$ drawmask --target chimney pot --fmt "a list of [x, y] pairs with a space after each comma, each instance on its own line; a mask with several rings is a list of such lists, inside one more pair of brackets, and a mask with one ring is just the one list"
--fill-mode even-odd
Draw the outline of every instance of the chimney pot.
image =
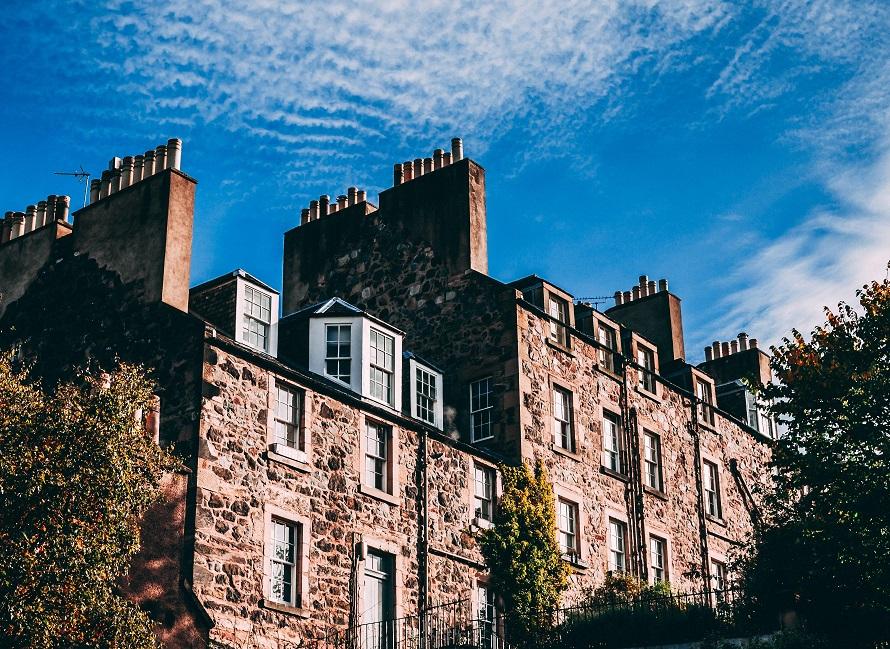
[[133, 182], [134, 161], [132, 156], [128, 156], [123, 159], [122, 165], [121, 188], [123, 189], [130, 186]]
[[318, 202], [319, 206], [319, 216], [323, 218], [330, 213], [330, 199], [329, 195], [321, 195]]
[[414, 179], [412, 161], [406, 161], [402, 163], [403, 173], [403, 182], [405, 182]]
[[[51, 219], [47, 219], [46, 208], [46, 200], [42, 201], [39, 201], [37, 205], [37, 212], [36, 219], [37, 227], [41, 227], [47, 224]], [[92, 193], [92, 187], [94, 183], [98, 184], [98, 180], [94, 179], [91, 182], [91, 195]]]
[[413, 160], [413, 178], [418, 178], [423, 175], [423, 160], [420, 158], [418, 158]]
[[67, 222], [69, 213], [70, 196], [57, 196], [55, 211], [55, 220], [61, 222]]
[[621, 305], [623, 302], [623, 295], [621, 291], [617, 291], [614, 293], [615, 305], [617, 306]]
[[319, 201], [313, 199], [310, 203], [309, 212], [310, 216], [310, 220], [315, 220], [319, 218]]
[[708, 361], [712, 361], [713, 359], [713, 351], [712, 347], [708, 346], [704, 348], [705, 356], [705, 360]]
[[158, 173], [162, 171], [166, 168], [166, 159], [167, 149], [166, 145], [162, 145], [157, 146], [155, 150], [155, 172]]
[[668, 291], [668, 283], [667, 279], [660, 279], [658, 282], [658, 289], [660, 292], [664, 292]]
[[650, 295], [654, 295], [656, 292], [656, 282], [653, 280], [649, 280], [647, 284], [647, 294]]
[[140, 154], [134, 157], [134, 166], [132, 183], [134, 184], [142, 180], [143, 176], [144, 156]]
[[639, 285], [641, 288], [647, 286], [648, 280], [648, 276], [646, 275], [643, 275], [639, 276]]
[[357, 193], [358, 191], [356, 187], [352, 186], [347, 189], [348, 201], [348, 205], [351, 206], [355, 205], [357, 202]]
[[182, 140], [178, 138], [170, 138], [167, 143], [167, 168], [172, 168], [178, 170], [181, 168]]
[[156, 170], [155, 165], [155, 150], [149, 150], [144, 153], [144, 159], [143, 179], [147, 178], [154, 174]]
[[347, 205], [348, 201], [348, 195], [339, 195], [337, 199], [337, 206], [338, 210], [344, 209]]
[[433, 166], [434, 170], [438, 170], [444, 166], [444, 151], [441, 149], [435, 149], [433, 153]]
[[635, 286], [632, 288], [632, 292], [633, 300], [637, 300], [640, 299], [641, 295], [641, 287], [639, 286]]
[[432, 173], [433, 169], [433, 161], [431, 157], [424, 158], [423, 164], [424, 174]]
[[365, 202], [366, 200], [366, 191], [364, 190], [358, 190], [357, 192], [356, 199], [358, 203]]
[[451, 139], [451, 146], [452, 162], [456, 162], [463, 159], [463, 146], [461, 138], [456, 138]]
[[0, 224], [0, 244], [5, 243], [10, 240], [11, 236], [11, 228], [12, 212], [6, 211], [4, 218]]
[[631, 291], [624, 291], [623, 294], [623, 301], [624, 303], [628, 303], [632, 301], [632, 295]]
[[443, 155], [443, 166], [448, 166], [453, 163], [452, 162], [452, 153], [450, 152], [445, 152]]
[[[111, 180], [111, 172], [108, 170], [104, 170], [101, 176], [100, 195], [100, 199], [103, 199], [108, 196], [110, 192]], [[52, 214], [53, 212], [50, 208], [48, 203], [48, 214]]]
[[714, 358], [717, 359], [721, 357], [721, 349], [719, 341], [713, 341], [712, 345], [713, 355]]
[[721, 345], [721, 355], [724, 356], [729, 356], [730, 354], [730, 350], [729, 343], [727, 342], [722, 342]]
[[403, 181], [403, 167], [401, 163], [395, 163], [393, 169], [393, 186], [399, 186]]
[[29, 232], [34, 230], [38, 227], [35, 222], [36, 218], [36, 205], [30, 205], [26, 207], [25, 214], [24, 231]]
[[113, 157], [108, 164], [108, 169], [112, 171], [116, 169], [121, 169], [122, 159], [119, 157]]
[[10, 238], [15, 238], [24, 234], [24, 227], [25, 213], [17, 211], [13, 213], [11, 221], [11, 233]]
[[735, 354], [738, 353], [739, 349], [738, 342], [737, 340], [731, 340], [730, 342], [730, 346], [731, 354]]
[[98, 201], [100, 197], [100, 190], [101, 180], [95, 178], [90, 181], [90, 196], [89, 200], [90, 204], [92, 204]]
[[755, 338], [751, 338], [749, 341], [749, 348], [753, 349], [757, 349], [758, 347], [758, 340]]
[[111, 171], [111, 185], [109, 193], [114, 193], [118, 192], [121, 188], [121, 170], [122, 169], [118, 168]]
[[748, 335], [744, 332], [740, 332], [737, 337], [738, 337], [738, 341], [740, 350], [743, 351], [747, 350], [749, 347]]
[[[47, 222], [55, 220], [55, 216], [57, 207], [57, 203], [60, 197], [58, 197], [55, 195], [50, 195], [47, 197], [46, 208], [46, 218]], [[109, 174], [112, 172], [108, 172]]]
[[302, 209], [301, 210], [301, 217], [300, 224], [302, 225], [308, 222], [309, 220], [310, 211], [309, 208], [304, 208]]

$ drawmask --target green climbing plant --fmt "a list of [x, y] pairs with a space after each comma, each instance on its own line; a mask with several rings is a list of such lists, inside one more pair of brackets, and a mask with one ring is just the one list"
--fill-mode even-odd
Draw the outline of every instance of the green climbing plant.
[[528, 639], [552, 626], [554, 610], [558, 607], [561, 595], [567, 587], [571, 568], [562, 560], [556, 537], [556, 519], [554, 493], [545, 468], [539, 460], [533, 469], [525, 463], [517, 467], [502, 466], [503, 489], [492, 527], [481, 534], [481, 548], [490, 571], [490, 585], [501, 598], [508, 621], [505, 629], [510, 640]]

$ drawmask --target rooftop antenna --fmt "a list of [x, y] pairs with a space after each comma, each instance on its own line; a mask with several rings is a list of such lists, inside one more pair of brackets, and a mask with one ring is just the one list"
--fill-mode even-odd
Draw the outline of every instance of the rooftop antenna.
[[71, 176], [77, 178], [78, 181], [84, 183], [84, 188], [83, 207], [86, 207], [87, 203], [91, 174], [85, 171], [82, 165], [81, 165], [79, 170], [72, 172], [53, 172], [54, 175]]
[[613, 298], [613, 296], [595, 296], [591, 297], [583, 297], [575, 298], [575, 303], [587, 302], [593, 304], [595, 309], [599, 311], [600, 309], [600, 305]]

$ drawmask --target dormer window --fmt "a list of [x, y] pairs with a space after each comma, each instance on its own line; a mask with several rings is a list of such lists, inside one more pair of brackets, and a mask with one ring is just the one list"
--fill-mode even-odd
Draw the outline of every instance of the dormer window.
[[271, 296], [250, 285], [246, 285], [244, 293], [243, 338], [247, 344], [263, 351], [268, 351], [269, 331], [271, 323], [272, 303]]
[[550, 339], [564, 347], [568, 345], [567, 324], [569, 323], [568, 312], [568, 303], [566, 300], [551, 294], [548, 300], [548, 312], [552, 319], [550, 322]]
[[351, 382], [351, 324], [327, 324], [326, 329], [326, 346], [325, 369], [326, 375], [348, 384]]
[[411, 357], [409, 363], [409, 382], [411, 414], [414, 418], [441, 429], [443, 416], [442, 385], [442, 374], [418, 362], [415, 358]]
[[394, 337], [384, 333], [372, 327], [370, 333], [370, 396], [389, 405], [393, 405], [394, 350]]

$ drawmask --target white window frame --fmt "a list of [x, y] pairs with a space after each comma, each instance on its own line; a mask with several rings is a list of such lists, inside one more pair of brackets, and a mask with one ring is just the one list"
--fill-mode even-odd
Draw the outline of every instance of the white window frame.
[[696, 395], [699, 400], [698, 411], [700, 419], [707, 425], [713, 427], [715, 422], [713, 387], [710, 383], [700, 378], [695, 377], [696, 389]]
[[607, 530], [608, 546], [608, 567], [609, 571], [616, 573], [628, 572], [627, 522], [613, 517], [609, 517]]
[[719, 467], [717, 463], [704, 458], [703, 463], [702, 480], [705, 499], [706, 512], [711, 518], [722, 519], [722, 502], [720, 490], [720, 482]]
[[570, 390], [554, 384], [551, 390], [551, 402], [553, 437], [553, 442], [555, 446], [571, 453], [575, 453], [577, 447], [575, 438], [573, 408], [573, 395]]
[[639, 376], [639, 388], [647, 393], [655, 395], [657, 392], [657, 381], [655, 377], [657, 371], [656, 350], [637, 341], [637, 361]]
[[[364, 437], [362, 477], [363, 484], [371, 489], [392, 495], [393, 491], [393, 447], [393, 437], [392, 426], [375, 420], [365, 419], [363, 433]], [[376, 479], [378, 465], [382, 467], [381, 480], [379, 487]], [[380, 454], [380, 436], [382, 434], [383, 454]], [[370, 462], [374, 462], [374, 472], [370, 470]], [[372, 428], [376, 434], [372, 440], [371, 434]], [[372, 472], [375, 479], [371, 479]], [[370, 446], [373, 440], [374, 446]]]
[[497, 471], [489, 465], [474, 461], [473, 466], [473, 506], [474, 520], [485, 525], [492, 524], [497, 501]]
[[[238, 341], [251, 348], [275, 356], [277, 352], [277, 341], [279, 298], [278, 293], [259, 286], [239, 275], [236, 279], [235, 290], [236, 294], [235, 335]], [[248, 298], [251, 293], [269, 299], [268, 316], [264, 318], [262, 313], [258, 315], [253, 313], [252, 303]], [[262, 347], [250, 341], [249, 331], [251, 321], [265, 327], [265, 342]]]
[[[651, 431], [644, 429], [643, 433], [644, 439], [644, 473], [645, 485], [660, 492], [664, 492], [664, 482], [663, 473], [661, 436]], [[655, 485], [652, 481], [654, 472]]]
[[609, 411], [603, 409], [602, 416], [602, 434], [603, 442], [602, 446], [603, 450], [602, 463], [604, 467], [618, 473], [623, 473], [622, 442], [621, 444], [622, 430], [621, 417]]
[[562, 497], [557, 497], [557, 526], [559, 547], [563, 558], [576, 563], [580, 558], [580, 507], [578, 503]]
[[548, 301], [547, 312], [551, 317], [549, 324], [549, 338], [557, 344], [564, 347], [568, 347], [569, 341], [569, 328], [570, 324], [569, 311], [569, 301], [562, 297], [547, 293]]
[[615, 373], [615, 356], [618, 352], [618, 335], [615, 328], [597, 321], [597, 340], [603, 347], [598, 348], [598, 357], [600, 366], [610, 372]]
[[[653, 534], [649, 536], [649, 559], [650, 577], [652, 583], [665, 582], [669, 582], [669, 556], [668, 543], [667, 539]], [[661, 571], [660, 577], [656, 572]], [[660, 549], [660, 552], [656, 552], [656, 548]]]
[[[280, 606], [297, 609], [302, 608], [308, 595], [309, 577], [310, 522], [308, 518], [272, 505], [264, 506], [263, 554], [264, 558], [262, 574], [263, 580], [263, 597]], [[294, 531], [293, 556], [282, 562], [275, 552], [276, 546], [275, 538], [276, 524], [290, 526]], [[287, 595], [290, 599], [276, 596], [273, 584], [276, 580], [276, 571], [274, 566], [280, 564], [292, 567], [290, 591]]]
[[[443, 374], [417, 362], [414, 358], [409, 360], [409, 376], [410, 410], [413, 417], [442, 430], [443, 426]], [[434, 376], [434, 384], [435, 396], [433, 404], [433, 421], [426, 419], [420, 415], [420, 395], [418, 391], [418, 381], [421, 371]]]
[[[323, 326], [324, 338], [324, 372], [326, 376], [340, 383], [351, 386], [355, 370], [355, 354], [353, 328], [353, 322], [325, 322]], [[341, 334], [343, 328], [347, 329], [349, 349], [347, 357], [342, 355], [343, 340]], [[346, 380], [342, 379], [343, 374], [340, 366], [341, 362], [347, 362], [349, 367], [349, 373]], [[335, 328], [339, 331], [336, 342], [331, 343], [329, 338], [329, 331]], [[338, 371], [334, 373], [329, 373], [329, 362], [336, 362]], [[331, 356], [329, 352], [331, 344], [336, 344], [337, 355]]]
[[[372, 326], [369, 331], [368, 347], [369, 351], [368, 357], [369, 369], [369, 397], [390, 406], [394, 406], [396, 389], [395, 380], [396, 358], [395, 354], [396, 344], [395, 336], [380, 329]], [[378, 380], [379, 376], [383, 380]]]
[[[471, 381], [469, 386], [470, 408], [470, 439], [472, 443], [480, 442], [493, 438], [494, 434], [494, 398], [494, 384], [492, 376], [488, 376]], [[474, 386], [482, 384], [484, 382], [489, 386], [486, 392], [479, 391], [479, 401], [478, 408], [474, 408]], [[477, 416], [479, 421], [478, 428], [487, 430], [487, 435], [476, 436], [477, 424]], [[484, 405], [482, 399], [485, 394]]]
[[718, 592], [727, 590], [729, 585], [728, 576], [728, 572], [725, 560], [717, 559], [711, 556], [710, 561], [710, 569], [711, 589]]

